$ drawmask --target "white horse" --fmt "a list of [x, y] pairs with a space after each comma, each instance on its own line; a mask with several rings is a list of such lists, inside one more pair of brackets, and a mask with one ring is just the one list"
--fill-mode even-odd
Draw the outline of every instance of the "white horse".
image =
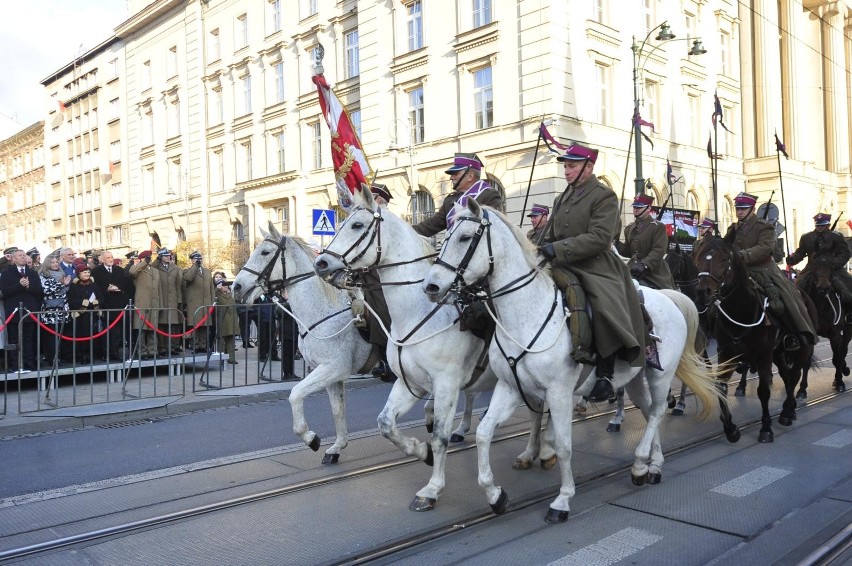
[[[439, 257], [421, 286], [432, 301], [441, 302], [453, 295], [479, 290], [491, 300], [499, 327], [490, 348], [490, 360], [499, 380], [488, 411], [477, 430], [479, 481], [493, 510], [501, 514], [508, 506], [508, 497], [500, 486], [495, 485], [490, 463], [490, 445], [495, 428], [509, 418], [522, 400], [540, 399], [549, 405], [562, 481], [559, 495], [550, 505], [545, 521], [554, 524], [568, 519], [570, 499], [575, 491], [571, 467], [571, 438], [573, 394], [582, 370], [571, 358], [571, 338], [561, 294], [547, 273], [539, 268], [526, 238], [499, 213], [490, 209], [482, 209], [472, 198], [466, 208], [456, 206], [456, 222], [445, 240]], [[648, 421], [644, 433], [635, 451], [635, 460], [631, 472], [634, 485], [661, 482], [663, 458], [658, 428], [666, 409], [666, 398], [674, 373], [689, 384], [703, 404], [703, 417], [708, 414], [716, 393], [713, 381], [705, 373], [705, 366], [694, 350], [695, 334], [698, 328], [698, 314], [692, 302], [678, 292], [644, 290], [645, 303], [661, 339], [658, 348], [663, 371], [644, 367], [648, 388], [642, 383], [643, 370], [617, 361], [613, 381], [614, 388], [624, 387]]]
[[[460, 389], [483, 391], [492, 389], [497, 381], [494, 373], [487, 366], [478, 380], [474, 376], [477, 363], [485, 352], [487, 344], [471, 332], [460, 330], [458, 311], [451, 305], [432, 305], [423, 294], [419, 285], [431, 265], [429, 259], [435, 250], [406, 223], [389, 211], [376, 205], [368, 188], [355, 195], [356, 206], [329, 245], [313, 264], [320, 276], [336, 278], [342, 271], [374, 269], [380, 277], [391, 320], [388, 341], [388, 361], [398, 377], [386, 404], [378, 418], [380, 432], [404, 452], [434, 466], [429, 483], [418, 491], [409, 508], [414, 511], [431, 510], [445, 485], [445, 466], [447, 449]], [[430, 392], [434, 400], [434, 426], [430, 444], [403, 435], [397, 427], [397, 418], [406, 413]], [[515, 468], [528, 468], [539, 453], [541, 415], [535, 412], [528, 446], [516, 461]], [[547, 445], [542, 451], [542, 466], [554, 465], [552, 450]]]
[[293, 430], [312, 450], [317, 451], [321, 444], [319, 436], [309, 428], [304, 416], [304, 398], [324, 388], [328, 393], [336, 430], [336, 442], [324, 452], [323, 464], [337, 464], [341, 451], [348, 445], [348, 430], [345, 415], [345, 381], [353, 374], [361, 373], [370, 368], [377, 358], [371, 356], [372, 347], [360, 334], [354, 325], [348, 292], [337, 289], [316, 276], [313, 266], [315, 253], [303, 240], [280, 234], [270, 222], [268, 233], [261, 228], [263, 238], [233, 282], [234, 298], [250, 305], [262, 292], [271, 295], [286, 289], [289, 296], [290, 308], [298, 324], [299, 336], [299, 350], [308, 365], [314, 369], [292, 389], [289, 396], [293, 417]]

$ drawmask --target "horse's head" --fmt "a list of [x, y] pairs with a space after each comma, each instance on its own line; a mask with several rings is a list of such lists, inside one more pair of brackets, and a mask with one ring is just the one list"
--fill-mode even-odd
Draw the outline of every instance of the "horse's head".
[[377, 265], [381, 259], [382, 247], [381, 235], [382, 217], [382, 209], [376, 204], [368, 187], [362, 185], [362, 190], [357, 204], [343, 223], [330, 243], [316, 259], [314, 263], [314, 268], [317, 274], [333, 283], [339, 280], [342, 272], [350, 270], [367, 268]]
[[813, 287], [819, 292], [823, 294], [830, 293], [833, 289], [831, 281], [832, 274], [834, 269], [830, 257], [823, 255], [819, 255], [810, 262], [811, 269], [813, 276]]
[[[306, 244], [299, 244], [297, 240], [281, 234], [270, 221], [268, 232], [260, 228], [263, 239], [253, 251], [249, 258], [234, 280], [233, 291], [235, 299], [244, 303], [250, 303], [262, 293], [272, 294], [282, 290], [292, 283], [315, 275], [306, 265], [296, 265], [299, 255], [292, 252], [297, 249], [305, 248]], [[305, 252], [306, 261], [308, 256]]]
[[451, 302], [464, 289], [480, 282], [490, 274], [493, 264], [493, 256], [489, 232], [491, 223], [487, 212], [482, 210], [478, 203], [473, 199], [469, 199], [466, 207], [455, 205], [455, 222], [447, 234], [437, 260], [430, 269], [421, 286], [431, 302]]
[[677, 280], [683, 270], [684, 270], [685, 262], [689, 260], [682, 252], [678, 244], [675, 249], [667, 253], [664, 259], [672, 275], [673, 279]]
[[733, 275], [733, 269], [738, 257], [730, 245], [723, 238], [715, 237], [708, 240], [701, 248], [699, 257], [697, 258], [698, 278], [697, 292], [699, 296], [708, 297], [719, 293], [721, 288], [730, 282]]

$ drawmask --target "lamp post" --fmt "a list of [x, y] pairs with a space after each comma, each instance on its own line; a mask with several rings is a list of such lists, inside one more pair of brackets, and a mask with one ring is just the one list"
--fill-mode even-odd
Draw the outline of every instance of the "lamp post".
[[[633, 42], [631, 48], [633, 52], [633, 84], [634, 102], [633, 127], [635, 154], [635, 164], [636, 176], [634, 182], [636, 195], [643, 194], [645, 190], [645, 181], [642, 170], [642, 140], [641, 127], [638, 120], [639, 116], [640, 95], [639, 91], [640, 83], [640, 76], [651, 54], [658, 49], [664, 43], [672, 41], [688, 41], [690, 38], [676, 40], [666, 20], [649, 31], [641, 43], [637, 43], [636, 36], [633, 36]], [[687, 55], [700, 55], [706, 53], [700, 38], [692, 39], [692, 46]], [[653, 33], [660, 30], [654, 40], [662, 43], [654, 46], [646, 52], [644, 50]]]

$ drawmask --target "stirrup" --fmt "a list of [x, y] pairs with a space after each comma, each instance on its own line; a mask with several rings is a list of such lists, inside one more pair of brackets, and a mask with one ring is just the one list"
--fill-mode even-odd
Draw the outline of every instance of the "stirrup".
[[605, 401], [614, 395], [614, 389], [611, 382], [611, 377], [600, 376], [602, 377], [598, 377], [591, 391], [588, 396], [588, 399], [595, 402], [600, 402]]
[[792, 334], [788, 334], [783, 337], [782, 342], [783, 346], [786, 351], [793, 351], [798, 350], [801, 346], [800, 342], [797, 336]]

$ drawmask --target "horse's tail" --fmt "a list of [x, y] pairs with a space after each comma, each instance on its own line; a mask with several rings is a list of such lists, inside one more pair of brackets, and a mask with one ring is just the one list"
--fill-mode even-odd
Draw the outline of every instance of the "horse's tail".
[[721, 398], [721, 394], [716, 385], [716, 379], [720, 374], [720, 367], [713, 371], [707, 368], [695, 343], [703, 337], [699, 333], [699, 315], [695, 305], [688, 297], [677, 291], [664, 289], [660, 291], [676, 305], [684, 317], [687, 327], [686, 343], [675, 373], [679, 379], [693, 391], [701, 404], [701, 411], [696, 417], [700, 419], [705, 419], [710, 415], [717, 400]]

